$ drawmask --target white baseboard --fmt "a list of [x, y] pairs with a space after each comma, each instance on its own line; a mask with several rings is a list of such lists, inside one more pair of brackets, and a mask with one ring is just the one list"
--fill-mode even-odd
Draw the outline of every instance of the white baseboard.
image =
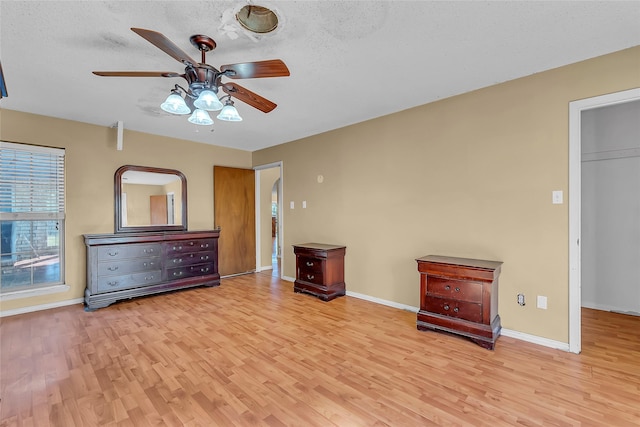
[[539, 345], [565, 351], [570, 351], [569, 344], [541, 337], [512, 330], [503, 328], [501, 331], [502, 335], [513, 338]]
[[378, 298], [367, 295], [349, 291], [347, 291], [346, 295], [376, 303], [383, 305], [388, 306], [399, 309], [416, 313], [420, 310], [418, 309], [420, 308], [411, 306], [398, 303], [391, 301]]
[[286, 276], [282, 276], [281, 279], [289, 282], [295, 282], [295, 278], [293, 277]]
[[27, 313], [50, 309], [55, 308], [72, 305], [84, 303], [84, 298], [78, 298], [76, 299], [68, 300], [45, 304], [25, 307], [16, 309], [0, 311], [0, 317], [4, 317]]
[[272, 270], [274, 266], [270, 265], [268, 266], [259, 267], [256, 271], [256, 272], [260, 272], [268, 270]]
[[[539, 345], [565, 351], [569, 351], [569, 344], [537, 336], [503, 328], [501, 332], [502, 335]], [[347, 291], [346, 295], [376, 303], [416, 313], [419, 311], [419, 307], [410, 306], [378, 298], [363, 294]]]

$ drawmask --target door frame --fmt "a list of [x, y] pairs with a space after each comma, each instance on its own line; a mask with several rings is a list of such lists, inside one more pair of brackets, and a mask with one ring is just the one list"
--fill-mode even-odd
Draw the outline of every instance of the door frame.
[[[252, 167], [255, 171], [256, 189], [255, 193], [256, 221], [256, 271], [260, 271], [261, 265], [261, 243], [260, 204], [260, 178], [261, 170], [276, 168], [276, 166], [280, 170], [278, 193], [279, 191], [278, 206], [277, 237], [278, 240], [277, 245], [282, 249], [284, 240], [283, 235], [284, 231], [283, 208], [283, 202], [284, 198], [283, 193], [283, 162], [281, 161]], [[283, 266], [285, 256], [284, 251], [280, 251], [281, 262], [280, 266]], [[283, 276], [283, 270], [281, 267], [278, 273], [281, 279]]]
[[581, 113], [584, 111], [607, 106], [640, 100], [640, 88], [623, 91], [575, 101], [569, 103], [569, 352], [580, 353], [581, 349], [581, 253], [580, 247], [581, 231], [581, 145], [582, 141], [581, 130]]

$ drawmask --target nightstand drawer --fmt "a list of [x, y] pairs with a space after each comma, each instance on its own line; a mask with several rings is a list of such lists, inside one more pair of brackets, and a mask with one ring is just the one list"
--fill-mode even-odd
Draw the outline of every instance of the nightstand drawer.
[[303, 271], [301, 270], [298, 275], [297, 279], [299, 280], [308, 282], [319, 285], [324, 285], [323, 278], [323, 271], [307, 271], [309, 270]]
[[429, 298], [426, 302], [426, 310], [430, 312], [466, 320], [473, 322], [482, 322], [482, 305], [480, 304], [459, 301], [441, 298]]
[[322, 259], [307, 257], [299, 257], [298, 262], [298, 267], [301, 273], [307, 274], [311, 273], [312, 274], [318, 272], [323, 272], [323, 261]]
[[482, 284], [465, 281], [452, 280], [433, 276], [429, 276], [426, 278], [427, 282], [427, 294], [437, 296], [458, 300], [478, 303], [482, 302]]

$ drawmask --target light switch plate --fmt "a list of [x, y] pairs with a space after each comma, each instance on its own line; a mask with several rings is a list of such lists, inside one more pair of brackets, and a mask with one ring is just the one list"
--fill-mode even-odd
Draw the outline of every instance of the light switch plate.
[[557, 191], [552, 191], [552, 203], [555, 204], [562, 204], [563, 202], [563, 191], [559, 190], [555, 190]]
[[290, 209], [294, 209], [295, 205], [294, 201], [290, 201]]

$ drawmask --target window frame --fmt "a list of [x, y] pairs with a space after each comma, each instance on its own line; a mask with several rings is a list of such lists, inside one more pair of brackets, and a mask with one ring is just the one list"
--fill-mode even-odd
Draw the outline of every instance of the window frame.
[[66, 199], [66, 158], [64, 149], [3, 141], [0, 140], [0, 150], [7, 150], [20, 151], [32, 154], [46, 154], [55, 156], [56, 168], [60, 170], [62, 177], [61, 182], [57, 181], [56, 192], [56, 207], [50, 211], [36, 212], [0, 212], [0, 220], [5, 221], [56, 221], [58, 230], [59, 280], [54, 282], [31, 284], [12, 289], [3, 290], [0, 286], [0, 301], [68, 291], [69, 287], [65, 283]]

